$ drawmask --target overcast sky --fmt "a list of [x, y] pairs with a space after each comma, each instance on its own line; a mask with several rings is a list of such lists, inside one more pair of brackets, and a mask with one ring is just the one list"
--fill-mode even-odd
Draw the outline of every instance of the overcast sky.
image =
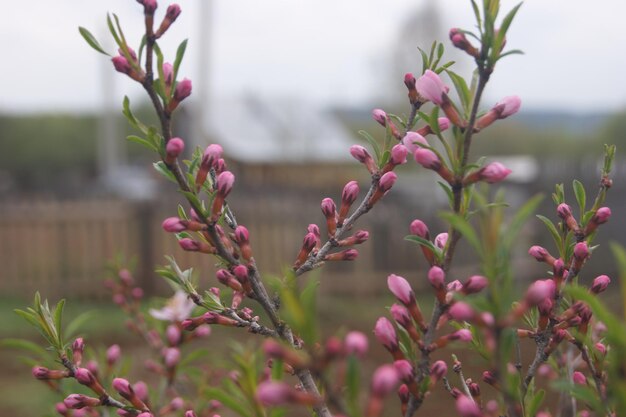
[[[208, 85], [217, 96], [247, 93], [287, 96], [301, 95], [322, 104], [371, 105], [387, 83], [383, 69], [391, 65], [392, 50], [403, 22], [423, 6], [424, 0], [207, 0], [180, 0], [183, 12], [164, 42], [164, 50], [172, 56], [178, 41], [190, 37], [187, 59], [180, 73], [194, 80], [194, 86], [201, 86], [197, 69], [199, 50], [199, 1], [211, 1], [214, 7], [210, 23], [212, 62]], [[490, 99], [513, 94], [522, 96], [525, 108], [547, 108], [580, 111], [618, 110], [626, 106], [626, 30], [622, 30], [626, 7], [625, 0], [526, 0], [509, 34], [507, 47], [523, 49], [527, 55], [507, 58], [499, 65], [488, 90]], [[0, 112], [75, 110], [96, 110], [106, 100], [103, 91], [109, 87], [102, 75], [113, 70], [107, 57], [92, 51], [78, 35], [77, 26], [87, 26], [99, 39], [106, 40], [105, 21], [107, 11], [117, 12], [131, 42], [139, 42], [141, 6], [132, 0], [83, 1], [75, 0], [12, 2], [0, 28], [0, 40], [4, 57], [1, 73]], [[472, 28], [472, 14], [468, 0], [427, 0], [438, 2], [445, 27]], [[139, 88], [115, 73], [114, 100], [118, 105], [123, 94], [139, 95]], [[503, 0], [503, 9], [510, 9], [516, 2]], [[157, 14], [161, 16], [168, 4], [161, 2]]]

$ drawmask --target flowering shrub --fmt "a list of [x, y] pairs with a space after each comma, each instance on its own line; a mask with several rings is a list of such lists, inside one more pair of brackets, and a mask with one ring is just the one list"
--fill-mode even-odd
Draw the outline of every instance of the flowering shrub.
[[[33, 368], [33, 375], [58, 390], [64, 380], [75, 380], [71, 393], [55, 407], [62, 416], [106, 416], [114, 409], [120, 416], [213, 416], [224, 408], [243, 416], [282, 416], [295, 404], [310, 409], [318, 416], [382, 416], [390, 406], [389, 395], [398, 393], [402, 415], [415, 416], [435, 386], [445, 386], [461, 417], [536, 416], [565, 415], [625, 415], [623, 354], [626, 349], [624, 325], [604, 308], [597, 297], [612, 282], [606, 274], [596, 277], [587, 289], [576, 282], [596, 246], [592, 244], [599, 227], [610, 219], [611, 209], [602, 205], [612, 181], [609, 177], [615, 149], [608, 145], [597, 194], [590, 207], [583, 184], [573, 181], [578, 217], [566, 202], [562, 184], [553, 195], [558, 221], [539, 216], [554, 239], [553, 251], [533, 245], [527, 253], [546, 266], [546, 275], [530, 284], [521, 296], [514, 284], [511, 253], [520, 228], [539, 203], [541, 197], [530, 198], [506, 224], [501, 192], [490, 198], [487, 185], [501, 182], [512, 172], [501, 163], [470, 158], [472, 140], [483, 130], [519, 111], [521, 100], [516, 96], [505, 97], [486, 111], [481, 110], [482, 94], [500, 59], [520, 51], [506, 49], [506, 34], [520, 5], [499, 19], [499, 0], [472, 1], [477, 24], [476, 32], [455, 28], [450, 31], [450, 41], [473, 59], [477, 67], [470, 84], [451, 70], [452, 62], [443, 63], [444, 45], [435, 43], [430, 51], [421, 51], [424, 66], [418, 77], [408, 72], [403, 80], [408, 90], [409, 114], [405, 119], [375, 108], [371, 117], [385, 129], [380, 140], [365, 133], [370, 148], [355, 144], [348, 151], [368, 172], [370, 183], [363, 194], [356, 179], [345, 184], [339, 204], [327, 197], [320, 202], [325, 225], [309, 224], [291, 269], [269, 289], [254, 260], [253, 242], [246, 226], [239, 224], [227, 200], [236, 183], [218, 143], [194, 151], [190, 160], [180, 161], [186, 140], [172, 136], [171, 121], [178, 107], [192, 92], [192, 82], [178, 74], [187, 43], [182, 42], [172, 63], [167, 62], [157, 44], [182, 11], [178, 5], [169, 5], [159, 26], [155, 26], [156, 0], [141, 0], [146, 31], [136, 53], [128, 44], [116, 15], [108, 17], [109, 28], [119, 48], [112, 60], [115, 69], [139, 83], [147, 92], [160, 122], [159, 128], [147, 126], [133, 115], [128, 98], [124, 99], [124, 114], [141, 135], [128, 137], [158, 154], [157, 171], [177, 185], [185, 199], [176, 216], [165, 219], [161, 227], [175, 236], [182, 249], [214, 256], [219, 268], [215, 276], [223, 288], [198, 289], [192, 270], [182, 270], [173, 258], [157, 272], [171, 283], [176, 292], [162, 309], [149, 309], [147, 318], [141, 307], [143, 297], [130, 272], [121, 265], [107, 284], [115, 302], [130, 316], [131, 330], [143, 337], [159, 359], [145, 362], [150, 382], [129, 382], [119, 346], [110, 346], [98, 362], [96, 355], [86, 355], [83, 338], [71, 339], [62, 329], [63, 301], [53, 309], [37, 295], [33, 307], [18, 313], [40, 330], [59, 361]], [[408, 240], [416, 243], [429, 266], [426, 276], [435, 299], [432, 311], [422, 311], [410, 281], [391, 272], [386, 281], [397, 302], [374, 324], [374, 337], [390, 354], [390, 363], [377, 367], [367, 384], [361, 384], [360, 362], [368, 352], [369, 338], [359, 331], [321, 341], [316, 328], [314, 283], [301, 289], [297, 278], [332, 261], [351, 261], [359, 258], [356, 247], [369, 239], [368, 231], [354, 229], [359, 218], [377, 206], [398, 180], [395, 168], [411, 157], [421, 166], [436, 173], [451, 208], [441, 215], [450, 228], [434, 236], [419, 218], [410, 223]], [[208, 370], [193, 362], [205, 352], [200, 350], [181, 353], [187, 342], [208, 336], [213, 325], [247, 329], [262, 343], [262, 354], [241, 349], [234, 355], [235, 370]], [[451, 268], [460, 242], [466, 241], [481, 262], [480, 274], [457, 280]], [[446, 348], [470, 350], [482, 361], [482, 378], [465, 378], [461, 361], [453, 354], [450, 361], [433, 359], [432, 355]], [[525, 338], [536, 353], [530, 362], [523, 361], [520, 349]], [[95, 50], [108, 55], [86, 28], [79, 31]], [[559, 402], [545, 401], [547, 387], [561, 394]], [[494, 388], [488, 396], [481, 394], [487, 384]], [[626, 256], [616, 248], [620, 260], [626, 265]], [[448, 378], [450, 366], [458, 378]]]

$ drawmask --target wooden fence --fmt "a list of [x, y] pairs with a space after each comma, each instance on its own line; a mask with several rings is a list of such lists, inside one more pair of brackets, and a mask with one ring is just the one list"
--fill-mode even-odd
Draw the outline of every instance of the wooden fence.
[[[79, 296], [97, 299], [107, 298], [108, 294], [102, 284], [106, 264], [118, 254], [137, 258], [137, 276], [143, 288], [150, 293], [166, 293], [167, 285], [153, 273], [156, 265], [165, 263], [164, 254], [173, 255], [182, 267], [194, 267], [206, 287], [216, 285], [214, 277], [214, 257], [182, 251], [171, 234], [164, 232], [160, 226], [162, 219], [177, 213], [171, 199], [166, 203], [152, 201], [139, 203], [115, 199], [81, 199], [70, 201], [28, 201], [0, 203], [0, 289], [5, 296], [31, 296], [37, 289], [50, 298]], [[313, 221], [322, 221], [318, 198], [301, 195], [294, 200], [293, 195], [255, 196], [251, 192], [246, 198], [236, 202], [238, 221], [249, 228], [255, 259], [265, 275], [277, 275], [293, 262], [309, 223]], [[360, 255], [357, 262], [342, 262], [325, 267], [322, 278], [322, 291], [364, 294], [380, 291], [386, 287], [386, 276], [392, 264], [396, 273], [413, 268], [417, 258], [417, 247], [401, 239], [406, 233], [409, 215], [400, 215], [399, 207], [380, 208], [376, 214], [366, 216], [359, 227], [370, 231], [372, 239], [359, 247]]]

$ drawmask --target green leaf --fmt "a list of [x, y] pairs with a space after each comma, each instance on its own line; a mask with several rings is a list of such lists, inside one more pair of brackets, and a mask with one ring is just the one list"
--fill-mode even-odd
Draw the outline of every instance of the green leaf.
[[109, 14], [107, 14], [107, 23], [109, 30], [113, 37], [117, 45], [121, 48], [122, 46], [122, 42], [118, 35], [113, 23]]
[[464, 79], [452, 71], [447, 69], [446, 72], [449, 76], [452, 81], [456, 91], [461, 101], [463, 108], [465, 114], [468, 114], [471, 100], [471, 94], [467, 85]]
[[363, 130], [359, 130], [358, 134], [365, 138], [370, 144], [372, 147], [375, 153], [376, 160], [377, 164], [381, 159], [381, 151], [379, 146], [376, 140], [367, 132]]
[[173, 77], [174, 81], [177, 80], [177, 76], [180, 65], [182, 62], [186, 50], [188, 39], [184, 39], [179, 45], [177, 49], [175, 60], [173, 64]]
[[65, 299], [61, 299], [56, 306], [54, 314], [54, 325], [56, 330], [58, 341], [59, 346], [63, 346], [62, 335], [62, 319], [65, 302]]
[[169, 180], [177, 184], [177, 181], [174, 175], [167, 167], [163, 161], [159, 161], [154, 163], [153, 164], [155, 170]]
[[521, 2], [512, 9], [509, 12], [502, 21], [497, 35], [496, 36], [493, 47], [494, 51], [497, 55], [500, 55], [500, 51], [504, 42], [507, 32], [515, 16], [522, 4]]
[[208, 399], [214, 399], [219, 401], [225, 406], [233, 411], [237, 414], [243, 417], [248, 417], [252, 415], [250, 410], [243, 404], [228, 393], [219, 388], [211, 387], [206, 387], [203, 391], [204, 396]]
[[418, 48], [422, 58], [422, 73], [425, 73], [428, 68], [429, 70], [429, 63], [428, 56], [425, 51], [420, 48]]
[[546, 391], [543, 389], [541, 389], [536, 392], [534, 396], [526, 401], [526, 414], [529, 416], [535, 416], [539, 410], [545, 396]]
[[468, 241], [478, 254], [482, 254], [482, 247], [477, 235], [475, 231], [468, 221], [462, 217], [455, 213], [447, 212], [445, 213], [441, 213], [440, 217], [451, 224], [451, 226], [460, 232]]
[[522, 50], [516, 49], [515, 50], [511, 50], [501, 54], [499, 59], [501, 59], [507, 56], [512, 55], [524, 55], [524, 53]]
[[586, 199], [586, 194], [585, 189], [583, 185], [580, 181], [576, 180], [573, 180], [573, 190], [580, 209], [580, 212], [581, 216], [585, 213]]
[[108, 56], [112, 56], [106, 52], [101, 46], [94, 36], [90, 33], [90, 31], [83, 27], [79, 27], [78, 29], [80, 34], [83, 38], [92, 48], [98, 52]]
[[179, 364], [179, 366], [183, 367], [188, 365], [201, 358], [208, 356], [210, 353], [209, 349], [205, 348], [201, 348], [186, 354]]
[[154, 144], [147, 140], [138, 136], [134, 135], [130, 135], [126, 137], [128, 141], [136, 143], [141, 145], [149, 149], [154, 151], [158, 151]]
[[63, 334], [66, 339], [71, 338], [83, 325], [88, 322], [95, 317], [98, 313], [94, 311], [87, 311], [80, 314], [70, 321], [67, 325]]
[[419, 244], [420, 246], [424, 246], [430, 249], [433, 253], [438, 253], [439, 249], [435, 247], [433, 243], [431, 241], [427, 240], [415, 235], [409, 235], [404, 237], [405, 240], [415, 242]]
[[4, 339], [0, 341], [0, 346], [6, 348], [17, 349], [27, 351], [35, 355], [40, 358], [46, 358], [48, 355], [48, 351], [37, 344], [28, 340], [20, 339], [12, 339]]
[[130, 108], [129, 100], [128, 96], [125, 96], [123, 102], [123, 112], [122, 112], [127, 119], [130, 124], [135, 128], [141, 131], [142, 133], [147, 134], [149, 130], [147, 126], [140, 122], [133, 114]]
[[544, 216], [540, 215], [535, 216], [543, 222], [548, 229], [557, 247], [561, 247], [562, 242], [561, 241], [561, 237], [556, 227], [552, 222], [552, 221]]

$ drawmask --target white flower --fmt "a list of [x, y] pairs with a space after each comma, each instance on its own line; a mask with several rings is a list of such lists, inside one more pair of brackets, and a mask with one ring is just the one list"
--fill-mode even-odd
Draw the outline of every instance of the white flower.
[[182, 321], [188, 318], [196, 305], [190, 300], [185, 292], [177, 290], [173, 297], [168, 300], [163, 308], [159, 310], [153, 309], [149, 309], [149, 314], [156, 319], [166, 321]]

